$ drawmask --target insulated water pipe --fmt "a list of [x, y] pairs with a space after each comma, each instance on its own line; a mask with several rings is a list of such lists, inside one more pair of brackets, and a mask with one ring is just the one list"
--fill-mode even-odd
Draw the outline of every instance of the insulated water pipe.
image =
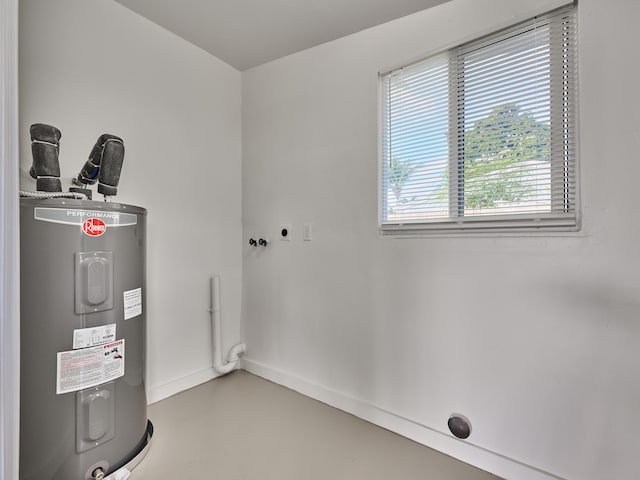
[[211, 306], [210, 308], [212, 327], [213, 361], [213, 367], [218, 373], [223, 374], [229, 373], [236, 367], [239, 360], [246, 350], [245, 343], [238, 343], [230, 349], [226, 362], [223, 364], [222, 357], [221, 320], [220, 295], [220, 280], [219, 276], [215, 276], [210, 279], [211, 297]]

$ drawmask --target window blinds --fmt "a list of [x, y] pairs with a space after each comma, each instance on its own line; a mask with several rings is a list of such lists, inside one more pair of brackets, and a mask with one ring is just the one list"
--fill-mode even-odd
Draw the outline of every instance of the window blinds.
[[570, 228], [576, 226], [577, 205], [575, 139], [576, 93], [576, 33], [574, 8], [569, 7], [539, 17], [428, 59], [381, 76], [382, 89], [381, 155], [382, 159], [381, 224], [383, 230], [506, 228]]

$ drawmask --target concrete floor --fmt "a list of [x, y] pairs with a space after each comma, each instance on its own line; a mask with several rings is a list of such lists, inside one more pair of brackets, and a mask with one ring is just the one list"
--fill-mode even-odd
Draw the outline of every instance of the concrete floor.
[[145, 459], [131, 474], [130, 480], [194, 480], [199, 479], [238, 480], [386, 480], [394, 479], [457, 480], [499, 480], [498, 478], [384, 429], [243, 371], [237, 371], [152, 405], [149, 410], [149, 418], [154, 423], [155, 431], [150, 450]]

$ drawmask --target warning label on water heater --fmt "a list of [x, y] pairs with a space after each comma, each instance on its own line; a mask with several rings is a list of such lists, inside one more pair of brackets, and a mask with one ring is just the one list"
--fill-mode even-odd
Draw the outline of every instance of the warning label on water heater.
[[124, 314], [124, 321], [142, 314], [142, 292], [140, 287], [136, 289], [123, 292]]
[[118, 378], [124, 375], [125, 363], [125, 340], [121, 339], [104, 345], [81, 349], [62, 352], [57, 352], [57, 371], [56, 394], [62, 394], [77, 391], [104, 383]]
[[107, 325], [81, 329], [74, 329], [73, 340], [73, 349], [85, 348], [103, 344], [115, 341], [116, 337], [116, 323]]

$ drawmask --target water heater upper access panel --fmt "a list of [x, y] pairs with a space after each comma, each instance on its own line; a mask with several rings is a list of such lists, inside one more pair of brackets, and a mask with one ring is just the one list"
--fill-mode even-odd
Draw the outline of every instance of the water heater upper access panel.
[[102, 251], [98, 252], [75, 252], [75, 314], [84, 314], [113, 309], [113, 252], [109, 251]]

